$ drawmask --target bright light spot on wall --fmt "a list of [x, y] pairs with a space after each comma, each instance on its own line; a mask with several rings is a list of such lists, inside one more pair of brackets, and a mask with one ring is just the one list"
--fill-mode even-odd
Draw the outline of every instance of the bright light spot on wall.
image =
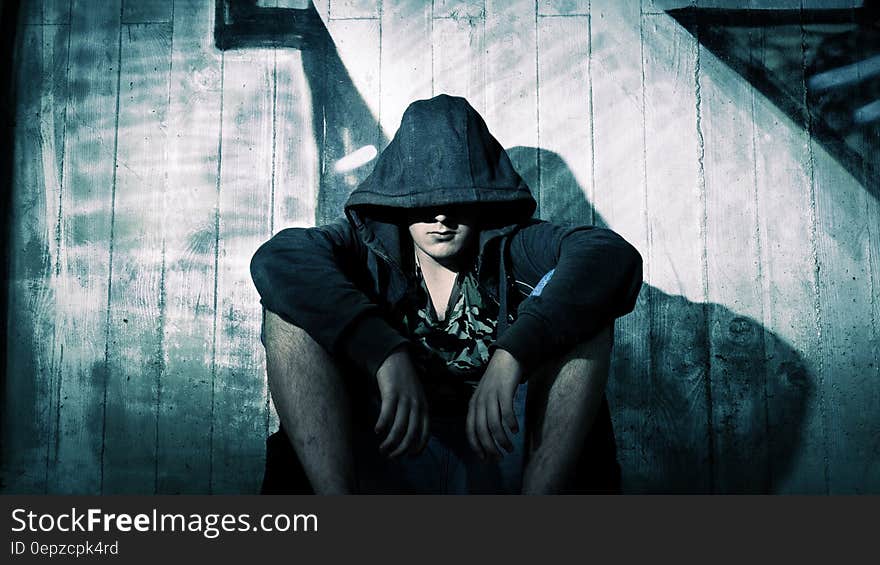
[[373, 160], [378, 153], [376, 147], [372, 145], [367, 145], [353, 152], [338, 160], [334, 165], [334, 171], [341, 173], [351, 171], [360, 167]]

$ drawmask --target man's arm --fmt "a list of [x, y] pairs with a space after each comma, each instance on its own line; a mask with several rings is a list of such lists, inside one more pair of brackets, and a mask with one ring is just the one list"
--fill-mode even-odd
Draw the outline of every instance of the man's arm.
[[[368, 287], [361, 249], [347, 222], [316, 228], [296, 228], [283, 230], [258, 249], [251, 262], [252, 276], [267, 311], [267, 353], [270, 387], [281, 417], [301, 458], [307, 459], [312, 468], [345, 470], [346, 465], [337, 465], [342, 457], [329, 457], [326, 449], [310, 455], [310, 439], [326, 432], [317, 429], [327, 418], [341, 425], [345, 418], [330, 412], [345, 409], [340, 383], [327, 383], [338, 379], [337, 371], [331, 370], [332, 360], [340, 355], [376, 377], [382, 404], [375, 431], [383, 439], [380, 449], [392, 457], [423, 449], [428, 439], [428, 408], [420, 382], [404, 345], [408, 342], [386, 322], [378, 305], [361, 288]], [[323, 358], [323, 363], [304, 364], [304, 358]], [[304, 345], [311, 341], [325, 351], [316, 352]], [[294, 348], [309, 349], [309, 356]], [[334, 401], [316, 399], [323, 396], [332, 397]], [[309, 396], [308, 391], [321, 391]]]
[[510, 257], [513, 277], [534, 287], [552, 269], [552, 275], [540, 292], [535, 292], [520, 305], [517, 319], [496, 342], [490, 363], [470, 403], [466, 427], [470, 444], [479, 455], [502, 456], [496, 444], [509, 451], [511, 444], [504, 426], [515, 433], [515, 416], [513, 412], [513, 397], [518, 383], [546, 361], [567, 353], [576, 345], [594, 341], [599, 336], [608, 334], [607, 329], [614, 319], [632, 310], [642, 282], [641, 257], [633, 247], [612, 231], [590, 227], [567, 228], [540, 221], [523, 229], [511, 240]]
[[396, 349], [408, 341], [385, 320], [377, 301], [367, 295], [363, 288], [369, 288], [363, 249], [348, 222], [339, 222], [316, 228], [293, 228], [282, 230], [259, 248], [251, 260], [251, 274], [265, 308], [277, 314], [287, 322], [303, 329], [333, 356], [343, 356], [372, 375], [376, 374], [383, 361]]
[[614, 320], [632, 310], [642, 284], [642, 261], [638, 251], [612, 230], [590, 227], [568, 228], [545, 222], [540, 222], [521, 229], [511, 240], [509, 253], [512, 277], [533, 285], [552, 269], [553, 274], [540, 293], [524, 300], [519, 307], [516, 320], [498, 340], [495, 346], [511, 353], [528, 371], [540, 364], [541, 359], [560, 353], [592, 337]]

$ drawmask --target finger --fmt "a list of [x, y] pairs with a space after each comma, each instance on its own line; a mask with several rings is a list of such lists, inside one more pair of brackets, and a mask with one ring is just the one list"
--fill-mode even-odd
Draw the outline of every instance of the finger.
[[487, 413], [487, 422], [492, 436], [499, 446], [508, 452], [513, 451], [513, 446], [502, 424], [500, 405], [500, 401], [496, 398], [494, 401], [490, 402]]
[[476, 425], [477, 437], [482, 448], [486, 453], [494, 457], [501, 457], [501, 453], [497, 448], [491, 436], [488, 426], [486, 404], [486, 399], [481, 398], [476, 407]]
[[389, 454], [389, 458], [395, 458], [407, 451], [419, 432], [420, 420], [415, 404], [409, 411], [408, 425], [405, 436], [395, 450]]
[[409, 417], [409, 410], [406, 401], [402, 400], [396, 406], [394, 422], [390, 431], [385, 439], [379, 447], [380, 451], [384, 452], [397, 446], [404, 435], [406, 431]]
[[421, 414], [421, 434], [417, 445], [414, 454], [420, 454], [426, 447], [430, 437], [430, 418], [427, 410], [423, 410]]
[[466, 423], [466, 430], [468, 441], [471, 447], [481, 459], [485, 459], [485, 454], [480, 445], [476, 433], [476, 401], [472, 398], [469, 404], [469, 406]]
[[393, 408], [397, 405], [396, 398], [390, 398], [383, 395], [381, 401], [381, 406], [380, 413], [373, 431], [381, 436], [385, 436], [393, 420], [394, 413]]
[[519, 431], [517, 418], [514, 409], [514, 395], [510, 395], [510, 396], [501, 400], [501, 411], [503, 420], [512, 433], [515, 434]]

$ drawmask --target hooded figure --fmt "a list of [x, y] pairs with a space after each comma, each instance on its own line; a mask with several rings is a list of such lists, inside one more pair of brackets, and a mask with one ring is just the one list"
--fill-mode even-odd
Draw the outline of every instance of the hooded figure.
[[[314, 448], [314, 428], [333, 426], [346, 443], [355, 443], [356, 488], [379, 484], [362, 478], [369, 472], [393, 476], [398, 485], [381, 487], [387, 490], [450, 491], [456, 480], [466, 492], [506, 492], [519, 490], [530, 449], [522, 431], [552, 424], [545, 385], [543, 399], [528, 402], [540, 406], [534, 423], [523, 418], [524, 385], [494, 386], [515, 372], [517, 383], [549, 370], [551, 385], [566, 354], [610, 329], [614, 319], [632, 310], [641, 284], [641, 259], [637, 251], [614, 232], [589, 226], [564, 227], [533, 219], [535, 199], [478, 113], [462, 98], [443, 95], [410, 104], [396, 134], [378, 158], [371, 174], [352, 192], [345, 206], [346, 218], [321, 227], [284, 229], [259, 248], [252, 261], [250, 270], [268, 316], [265, 327], [279, 327], [279, 346], [265, 335], [270, 386], [283, 427], [270, 441], [264, 491], [283, 491], [302, 466], [313, 488], [338, 461], [310, 462], [327, 455]], [[569, 423], [581, 448], [576, 470], [570, 460], [564, 490], [614, 490], [619, 483], [603, 381], [587, 395], [584, 418]], [[299, 394], [339, 379], [344, 407], [330, 401], [319, 427], [309, 412], [314, 404]], [[363, 404], [369, 419], [379, 412], [380, 445], [422, 455], [365, 463], [377, 451], [371, 422], [357, 417]], [[404, 390], [424, 410], [409, 418], [395, 414], [406, 406], [393, 404]], [[460, 467], [460, 476], [434, 480], [426, 458], [441, 468]], [[302, 365], [303, 348], [317, 351], [320, 367]], [[497, 445], [521, 455], [499, 467]], [[417, 384], [398, 386], [412, 372]], [[326, 445], [337, 441], [328, 436], [319, 441]], [[346, 458], [344, 445], [335, 459]]]

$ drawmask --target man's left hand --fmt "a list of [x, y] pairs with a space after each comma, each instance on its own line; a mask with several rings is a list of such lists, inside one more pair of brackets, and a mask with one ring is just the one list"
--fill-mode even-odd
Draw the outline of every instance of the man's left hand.
[[470, 400], [466, 424], [467, 437], [472, 448], [482, 459], [487, 455], [498, 457], [503, 456], [496, 443], [508, 452], [513, 451], [513, 446], [503, 425], [506, 425], [513, 435], [519, 431], [513, 404], [515, 393], [523, 375], [521, 364], [508, 352], [502, 349], [496, 349], [479, 384]]

